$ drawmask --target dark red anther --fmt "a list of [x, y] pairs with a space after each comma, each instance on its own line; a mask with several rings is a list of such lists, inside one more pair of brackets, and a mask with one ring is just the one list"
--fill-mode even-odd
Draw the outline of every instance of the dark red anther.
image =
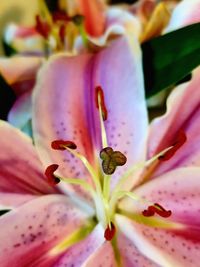
[[103, 90], [102, 90], [101, 86], [97, 86], [95, 89], [95, 98], [96, 106], [99, 110], [99, 96], [100, 98], [100, 102], [102, 113], [103, 119], [104, 121], [107, 120], [108, 114], [107, 109], [105, 103]]
[[142, 213], [145, 217], [149, 217], [154, 215], [156, 213], [160, 216], [165, 218], [170, 217], [172, 213], [171, 210], [165, 210], [160, 204], [156, 203], [154, 203], [154, 205], [148, 207], [148, 209], [143, 211]]
[[107, 227], [104, 233], [104, 237], [107, 241], [111, 241], [113, 238], [115, 234], [116, 230], [116, 229], [113, 223], [111, 221], [110, 228], [109, 225]]
[[57, 140], [53, 141], [52, 140], [51, 146], [53, 149], [58, 150], [66, 150], [66, 147], [70, 149], [76, 149], [77, 147], [75, 143], [71, 141]]
[[55, 164], [51, 164], [53, 165], [48, 166], [46, 170], [45, 169], [45, 174], [48, 180], [49, 184], [54, 186], [55, 185], [59, 183], [60, 181], [60, 179], [54, 175], [54, 172], [58, 169], [59, 165]]
[[65, 31], [66, 29], [64, 24], [62, 24], [59, 29], [59, 33], [60, 39], [62, 44], [64, 44], [65, 40]]
[[36, 23], [35, 27], [36, 31], [46, 39], [47, 39], [50, 32], [50, 27], [48, 23], [41, 20], [40, 16], [38, 15], [36, 15]]
[[54, 22], [58, 22], [59, 21], [64, 22], [68, 22], [72, 20], [64, 11], [55, 11], [54, 13], [53, 11], [52, 17]]
[[178, 136], [176, 140], [172, 145], [173, 147], [165, 153], [158, 158], [161, 161], [166, 161], [173, 157], [176, 152], [187, 140], [187, 138], [185, 133], [182, 129], [180, 132], [179, 130]]

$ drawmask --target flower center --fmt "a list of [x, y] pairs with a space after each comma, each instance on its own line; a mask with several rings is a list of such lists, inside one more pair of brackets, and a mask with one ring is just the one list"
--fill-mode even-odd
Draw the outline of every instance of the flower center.
[[[108, 146], [106, 131], [104, 123], [108, 116], [103, 90], [100, 86], [96, 86], [96, 93], [95, 97], [96, 105], [99, 111], [102, 143], [102, 148], [99, 154], [100, 158], [102, 161], [102, 172], [99, 176], [99, 171], [95, 169], [85, 157], [76, 151], [77, 147], [74, 142], [66, 140], [56, 140], [52, 142], [51, 147], [57, 150], [67, 150], [81, 161], [88, 171], [93, 181], [94, 186], [79, 178], [63, 178], [53, 173], [58, 169], [59, 166], [55, 164], [48, 166], [45, 173], [50, 184], [55, 185], [61, 181], [82, 186], [86, 190], [90, 193], [94, 201], [96, 208], [96, 216], [98, 220], [103, 226], [105, 230], [104, 236], [106, 240], [112, 240], [116, 231], [115, 223], [114, 221], [117, 204], [119, 200], [124, 197], [128, 197], [132, 199], [136, 202], [141, 202], [146, 204], [148, 209], [141, 211], [141, 215], [147, 217], [154, 216], [156, 214], [164, 218], [171, 216], [171, 211], [166, 209], [157, 203], [152, 203], [138, 197], [132, 192], [126, 191], [122, 191], [123, 186], [128, 178], [136, 173], [140, 169], [148, 166], [158, 161], [169, 160], [186, 141], [186, 135], [181, 131], [176, 141], [169, 147], [165, 149], [146, 162], [139, 163], [128, 170], [119, 180], [111, 193], [110, 181], [117, 168], [125, 164], [127, 160], [124, 154], [119, 151], [114, 151], [113, 148]], [[103, 182], [101, 181], [103, 176]]]

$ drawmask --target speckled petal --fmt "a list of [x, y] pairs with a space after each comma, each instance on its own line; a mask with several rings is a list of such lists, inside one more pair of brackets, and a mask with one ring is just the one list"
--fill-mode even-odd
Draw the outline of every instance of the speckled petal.
[[[147, 241], [147, 252], [145, 249], [144, 253], [149, 257], [148, 252], [148, 245], [149, 249], [153, 246], [154, 249], [159, 251], [160, 255], [172, 264], [162, 266], [189, 266], [193, 267], [198, 266], [199, 259], [200, 239], [199, 235], [200, 227], [200, 211], [199, 207], [200, 195], [200, 168], [195, 167], [193, 168], [181, 168], [167, 173], [157, 179], [151, 181], [139, 187], [134, 192], [138, 197], [143, 198], [153, 203], [158, 203], [163, 206], [166, 210], [171, 210], [172, 214], [170, 217], [162, 220], [165, 224], [162, 229], [160, 221], [154, 221], [153, 226], [146, 226], [136, 223], [132, 223], [133, 231], [137, 233], [138, 242], [144, 242], [143, 244], [144, 248]], [[126, 201], [122, 204], [123, 208], [130, 212], [138, 212], [140, 213], [144, 210], [136, 206], [134, 202], [130, 200], [124, 200]], [[143, 221], [141, 216], [140, 222], [146, 222], [148, 225], [148, 219]], [[162, 218], [155, 214], [154, 219], [160, 219]], [[126, 229], [130, 228], [126, 224]], [[152, 217], [148, 217], [150, 221]]]
[[[120, 166], [112, 177], [112, 185], [116, 183], [121, 175], [136, 162], [144, 160], [144, 147], [146, 139], [147, 129], [147, 114], [144, 93], [143, 76], [141, 62], [141, 55], [138, 42], [133, 35], [128, 43], [125, 37], [118, 38], [109, 48], [104, 50], [95, 57], [95, 67], [97, 71], [93, 73], [93, 78], [96, 83], [101, 85], [104, 91], [105, 98], [105, 102], [108, 112], [108, 118], [105, 122], [105, 126], [108, 140], [108, 146], [123, 153], [127, 158], [127, 162], [124, 166]], [[127, 189], [133, 186], [134, 182], [134, 176], [133, 179], [129, 179], [126, 185]]]
[[198, 0], [184, 0], [177, 4], [177, 5], [172, 14], [171, 19], [168, 26], [165, 31], [165, 32], [169, 32], [183, 27], [191, 24], [200, 22], [200, 1]]
[[5, 230], [0, 232], [0, 256], [1, 266], [8, 267], [42, 266], [37, 263], [47, 261], [48, 263], [46, 266], [55, 266], [50, 263], [54, 262], [62, 255], [51, 253], [52, 249], [65, 238], [84, 225], [89, 215], [84, 210], [80, 211], [72, 204], [66, 196], [56, 195], [49, 196], [43, 196], [24, 205], [12, 212], [10, 212], [0, 217], [0, 227]]
[[[136, 40], [131, 46], [125, 37], [121, 37], [114, 41], [109, 47], [94, 55], [88, 54], [73, 57], [59, 56], [53, 57], [40, 73], [34, 96], [34, 102], [33, 107], [34, 111], [33, 120], [35, 140], [40, 152], [41, 158], [46, 164], [57, 163], [61, 174], [67, 177], [73, 176], [77, 177], [86, 178], [87, 174], [81, 163], [67, 152], [51, 150], [50, 145], [52, 141], [58, 139], [69, 140], [75, 142], [77, 146], [77, 150], [89, 160], [92, 165], [102, 149], [99, 117], [99, 113], [95, 102], [95, 87], [99, 85], [102, 86], [105, 97], [105, 101], [108, 111], [108, 119], [105, 123], [108, 139], [108, 144], [116, 150], [119, 150], [127, 155], [128, 161], [125, 168], [131, 166], [137, 161], [143, 159], [143, 148], [146, 135], [147, 124], [147, 120], [144, 96], [140, 51]], [[75, 74], [78, 79], [73, 79]], [[120, 167], [121, 171], [125, 167]]]
[[[122, 228], [125, 223], [127, 227], [123, 229], [125, 235], [130, 241], [136, 245], [142, 255], [143, 254], [148, 259], [158, 264], [153, 266], [164, 266], [169, 267], [173, 266], [180, 267], [187, 266], [194, 267], [198, 266], [199, 260], [199, 251], [200, 247], [199, 243], [190, 240], [168, 230], [160, 228], [153, 227], [149, 227], [144, 225], [140, 225], [131, 221], [126, 218], [121, 216], [118, 221]], [[151, 266], [153, 265], [144, 265], [147, 266]]]
[[200, 211], [199, 207], [200, 189], [200, 167], [188, 167], [186, 168], [179, 168], [175, 170], [166, 173], [156, 179], [149, 182], [139, 187], [133, 192], [137, 195], [155, 203], [159, 203], [165, 207], [166, 209], [170, 209], [172, 211], [172, 215], [169, 219], [175, 222], [182, 223], [192, 227], [191, 228], [200, 227], [200, 217], [199, 215]]
[[121, 259], [124, 267], [139, 267], [143, 266], [148, 267], [158, 267], [162, 266], [169, 267], [174, 266], [181, 267], [177, 265], [170, 265], [169, 259], [164, 255], [164, 251], [160, 251], [156, 246], [152, 246], [150, 242], [146, 238], [142, 236], [141, 231], [143, 230], [144, 226], [136, 223], [121, 215], [116, 215], [116, 221], [119, 228], [118, 246], [120, 250]]
[[122, 266], [127, 267], [139, 267], [143, 266], [148, 267], [158, 267], [161, 266], [157, 264], [153, 261], [147, 257], [142, 253], [142, 249], [141, 252], [136, 246], [132, 240], [122, 232], [119, 229], [118, 236], [118, 247], [120, 254], [122, 265]]
[[[68, 267], [75, 266], [73, 267], [85, 266], [89, 267], [91, 262], [95, 259], [93, 258], [95, 254], [98, 255], [98, 254], [104, 246], [105, 239], [104, 238], [104, 231], [101, 225], [99, 224], [98, 224], [91, 233], [84, 240], [80, 242], [68, 249], [66, 253], [57, 262], [55, 266], [58, 267], [64, 267], [62, 266]], [[95, 266], [99, 267], [99, 263], [101, 263], [102, 259], [96, 258], [95, 265]], [[112, 254], [109, 255], [112, 256]]]
[[118, 266], [116, 262], [114, 252], [111, 243], [107, 241], [108, 242], [104, 242], [94, 253], [93, 252], [85, 264], [85, 267], [116, 267]]
[[0, 188], [1, 192], [32, 194], [41, 195], [41, 194], [57, 192], [57, 190], [50, 187], [46, 181], [43, 174], [44, 170], [34, 148], [32, 144], [32, 140], [21, 132], [10, 125], [4, 121], [0, 121], [0, 146], [2, 153], [0, 153]]
[[198, 90], [200, 81], [200, 67], [193, 73], [193, 77], [191, 81], [181, 85], [176, 88], [172, 93], [168, 99], [167, 104], [167, 111], [165, 115], [159, 118], [157, 118], [151, 123], [148, 141], [148, 159], [157, 153], [173, 144], [176, 140], [179, 132], [182, 130], [184, 131], [187, 137], [187, 141], [175, 154], [169, 161], [161, 161], [153, 175], [155, 177], [169, 170], [174, 169], [178, 167], [193, 166], [200, 166], [200, 156], [199, 152], [200, 140], [199, 130], [200, 106], [200, 91]]

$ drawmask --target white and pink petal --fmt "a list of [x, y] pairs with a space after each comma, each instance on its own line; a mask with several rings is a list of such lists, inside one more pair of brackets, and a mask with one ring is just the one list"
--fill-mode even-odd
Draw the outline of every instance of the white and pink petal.
[[200, 22], [200, 1], [198, 0], [184, 0], [177, 4], [177, 5], [173, 11], [172, 16], [171, 14], [171, 19], [168, 26], [165, 30], [165, 33], [168, 32], [184, 27], [191, 24]]

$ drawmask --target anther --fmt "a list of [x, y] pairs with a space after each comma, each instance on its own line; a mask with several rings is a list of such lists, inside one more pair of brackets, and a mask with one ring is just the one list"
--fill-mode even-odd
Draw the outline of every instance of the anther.
[[53, 11], [52, 17], [54, 22], [58, 22], [59, 21], [63, 22], [67, 22], [71, 21], [71, 18], [63, 11], [55, 11], [54, 13]]
[[36, 23], [35, 27], [36, 31], [46, 39], [47, 39], [50, 32], [50, 27], [48, 23], [47, 22], [43, 22], [38, 14], [37, 16], [36, 14]]
[[172, 213], [171, 210], [165, 210], [160, 204], [156, 203], [154, 203], [154, 205], [148, 207], [148, 209], [143, 211], [142, 213], [145, 217], [149, 217], [154, 215], [156, 213], [160, 216], [165, 218], [170, 217]]
[[109, 227], [109, 224], [105, 230], [104, 234], [104, 238], [108, 241], [111, 241], [113, 238], [116, 232], [116, 229], [113, 223], [111, 222]]
[[55, 164], [51, 164], [53, 165], [48, 166], [46, 170], [45, 169], [45, 174], [48, 180], [49, 184], [54, 185], [58, 184], [60, 181], [60, 179], [54, 175], [54, 172], [58, 169], [59, 165]]
[[179, 130], [178, 136], [176, 140], [172, 145], [172, 148], [170, 149], [162, 155], [158, 157], [158, 160], [162, 161], [166, 161], [172, 158], [176, 152], [187, 140], [187, 138], [183, 130], [181, 130], [180, 132]]
[[66, 148], [72, 149], [76, 149], [77, 147], [75, 143], [71, 141], [60, 140], [56, 140], [51, 143], [51, 147], [56, 150], [66, 150]]
[[73, 22], [77, 25], [81, 25], [84, 21], [85, 17], [81, 15], [76, 15], [71, 18]]
[[96, 106], [98, 109], [101, 108], [103, 120], [105, 120], [103, 121], [107, 120], [108, 114], [107, 109], [105, 103], [103, 90], [102, 90], [101, 86], [97, 86], [95, 89], [95, 96]]
[[100, 157], [102, 160], [102, 168], [105, 174], [109, 175], [113, 174], [116, 169], [117, 166], [122, 166], [126, 163], [127, 159], [126, 156], [119, 151], [112, 151], [114, 150], [110, 147], [105, 147], [107, 148], [102, 149], [100, 153]]
[[62, 44], [64, 44], [65, 40], [65, 33], [66, 29], [64, 24], [62, 24], [59, 29], [59, 36]]

